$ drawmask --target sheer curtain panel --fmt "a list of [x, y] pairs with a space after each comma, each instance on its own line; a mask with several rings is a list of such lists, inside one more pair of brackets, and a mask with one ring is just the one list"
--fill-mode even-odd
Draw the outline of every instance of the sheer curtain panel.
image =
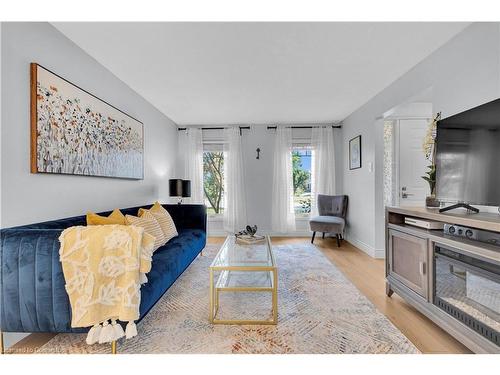
[[312, 127], [311, 145], [313, 149], [312, 176], [312, 187], [311, 191], [312, 199], [311, 216], [318, 216], [317, 199], [318, 194], [335, 195], [335, 160], [334, 137], [334, 132], [332, 126], [326, 127]]
[[272, 231], [279, 233], [286, 233], [295, 231], [295, 217], [293, 203], [292, 155], [292, 129], [278, 126], [276, 130], [274, 146], [273, 184], [272, 197]]
[[224, 179], [225, 208], [223, 214], [223, 220], [224, 230], [228, 232], [234, 233], [245, 228], [247, 224], [246, 198], [241, 137], [239, 127], [233, 127], [224, 129]]
[[185, 199], [188, 203], [200, 204], [204, 204], [203, 181], [203, 147], [202, 130], [198, 128], [189, 128], [185, 131], [181, 131], [179, 135], [180, 145], [179, 151], [183, 153], [182, 158], [184, 162], [184, 171], [183, 178], [186, 179], [191, 180], [191, 197]]

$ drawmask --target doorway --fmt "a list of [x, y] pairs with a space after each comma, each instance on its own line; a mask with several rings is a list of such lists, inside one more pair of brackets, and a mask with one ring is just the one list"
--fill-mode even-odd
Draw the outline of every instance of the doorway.
[[384, 118], [384, 205], [424, 206], [426, 197], [429, 192], [429, 187], [426, 181], [422, 178], [428, 169], [429, 162], [425, 156], [422, 145], [430, 122], [432, 118], [432, 104], [424, 102], [412, 102], [393, 108]]

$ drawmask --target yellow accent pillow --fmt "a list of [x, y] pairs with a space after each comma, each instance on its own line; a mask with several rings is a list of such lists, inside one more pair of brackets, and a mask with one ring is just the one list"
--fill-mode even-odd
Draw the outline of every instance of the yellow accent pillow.
[[159, 202], [155, 202], [153, 206], [148, 210], [140, 208], [137, 216], [142, 217], [146, 211], [152, 214], [158, 222], [161, 228], [165, 238], [166, 242], [167, 242], [174, 237], [178, 236], [178, 233], [176, 229], [175, 224], [171, 216], [168, 212]]
[[124, 225], [126, 224], [125, 216], [121, 212], [119, 209], [115, 209], [108, 217], [103, 216], [90, 212], [87, 213], [86, 217], [87, 225], [111, 225], [115, 224]]
[[137, 217], [130, 215], [126, 215], [126, 220], [127, 224], [135, 226], [144, 228], [145, 233], [149, 234], [155, 237], [155, 243], [153, 251], [155, 251], [160, 247], [166, 243], [162, 230], [158, 222], [150, 212], [145, 212], [141, 217]]

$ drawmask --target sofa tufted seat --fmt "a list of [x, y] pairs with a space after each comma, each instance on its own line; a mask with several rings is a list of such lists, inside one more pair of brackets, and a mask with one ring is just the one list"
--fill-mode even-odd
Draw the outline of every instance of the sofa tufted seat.
[[142, 319], [162, 295], [168, 289], [190, 264], [199, 251], [205, 247], [206, 234], [203, 230], [197, 229], [182, 229], [178, 231], [179, 235], [171, 240], [165, 245], [161, 247], [153, 254], [152, 269], [147, 275], [149, 282], [141, 287], [141, 295], [140, 314]]

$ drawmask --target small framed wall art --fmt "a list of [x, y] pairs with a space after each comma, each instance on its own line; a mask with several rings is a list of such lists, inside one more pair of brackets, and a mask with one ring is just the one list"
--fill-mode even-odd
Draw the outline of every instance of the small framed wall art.
[[362, 160], [361, 135], [358, 136], [353, 138], [349, 141], [349, 168], [350, 170], [357, 169], [361, 168], [362, 164]]
[[48, 173], [138, 179], [144, 179], [144, 140], [143, 123], [38, 64], [31, 62], [31, 173]]

